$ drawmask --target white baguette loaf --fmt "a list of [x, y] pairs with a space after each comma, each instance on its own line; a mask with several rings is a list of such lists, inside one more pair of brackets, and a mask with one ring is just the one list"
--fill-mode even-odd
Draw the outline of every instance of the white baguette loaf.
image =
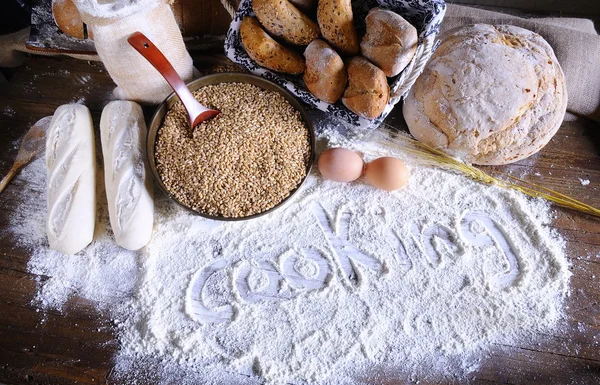
[[93, 239], [96, 216], [96, 169], [95, 148], [92, 119], [89, 110], [85, 106], [78, 104], [62, 105], [56, 110], [47, 133], [46, 146], [46, 155], [48, 198], [47, 232], [50, 248], [66, 254], [74, 254], [86, 247]]
[[113, 230], [117, 244], [129, 250], [138, 250], [150, 241], [153, 225], [154, 207], [152, 182], [146, 165], [144, 161], [144, 139], [146, 132], [146, 127], [142, 110], [137, 103], [126, 101], [115, 101], [108, 104], [103, 110], [100, 125], [102, 147], [104, 159], [105, 183], [111, 226]]

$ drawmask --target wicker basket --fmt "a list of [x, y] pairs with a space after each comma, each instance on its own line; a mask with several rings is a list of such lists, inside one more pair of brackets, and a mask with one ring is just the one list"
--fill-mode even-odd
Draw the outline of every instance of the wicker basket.
[[[242, 0], [236, 13], [235, 13], [225, 40], [225, 50], [229, 59], [256, 75], [263, 77], [276, 83], [287, 89], [304, 102], [344, 121], [353, 126], [364, 129], [377, 127], [391, 111], [396, 103], [407, 93], [423, 70], [432, 53], [435, 39], [445, 12], [446, 6], [444, 0], [353, 0], [352, 4], [356, 29], [360, 31], [364, 30], [364, 20], [369, 10], [375, 7], [381, 7], [389, 9], [401, 15], [417, 28], [419, 39], [417, 50], [415, 56], [405, 69], [398, 75], [392, 78], [388, 78], [391, 94], [388, 104], [381, 115], [377, 118], [372, 120], [360, 117], [348, 109], [340, 102], [329, 104], [315, 97], [306, 89], [301, 76], [296, 76], [277, 73], [262, 67], [249, 58], [243, 47], [239, 32], [241, 21], [245, 16], [254, 15], [251, 5], [251, 0]], [[229, 4], [228, 11], [233, 12], [233, 8]], [[222, 0], [223, 4], [228, 0]]]

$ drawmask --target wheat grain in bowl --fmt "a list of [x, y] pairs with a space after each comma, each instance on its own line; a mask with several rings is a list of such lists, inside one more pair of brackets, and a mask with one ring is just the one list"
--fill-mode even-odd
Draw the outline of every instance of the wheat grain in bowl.
[[244, 83], [222, 83], [203, 87], [193, 93], [196, 99], [208, 107], [222, 111], [216, 118], [203, 122], [190, 132], [185, 110], [179, 101], [167, 112], [158, 133], [155, 150], [156, 167], [164, 186], [176, 200], [202, 214], [215, 217], [238, 218], [258, 214], [273, 208], [287, 198], [302, 182], [309, 167], [311, 151], [310, 133], [301, 115], [281, 94]]

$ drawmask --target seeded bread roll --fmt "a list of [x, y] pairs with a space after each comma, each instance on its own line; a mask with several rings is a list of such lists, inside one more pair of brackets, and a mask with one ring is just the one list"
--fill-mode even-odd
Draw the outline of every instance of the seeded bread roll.
[[304, 53], [306, 61], [306, 69], [304, 75], [304, 81], [307, 87], [312, 94], [322, 100], [329, 103], [335, 103], [341, 96], [346, 86], [347, 80], [347, 73], [343, 62], [340, 56], [323, 40], [314, 40], [306, 49]]
[[317, 20], [323, 36], [331, 45], [343, 54], [348, 56], [358, 54], [360, 49], [357, 34], [353, 22], [353, 13], [350, 0], [319, 0], [317, 12]]
[[313, 21], [301, 12], [291, 3], [287, 0], [253, 0], [252, 5], [253, 10], [256, 16], [265, 29], [273, 35], [282, 39], [292, 44], [305, 46], [320, 36], [319, 26]]
[[377, 67], [364, 58], [358, 56], [351, 59], [348, 63], [347, 69], [348, 73], [348, 86], [345, 91], [342, 100], [343, 104], [358, 115], [369, 119], [373, 119], [379, 116], [383, 111], [389, 99], [389, 88], [385, 74]]
[[303, 72], [305, 67], [304, 58], [299, 54], [283, 46], [270, 37], [262, 28], [260, 24], [256, 18], [247, 16], [242, 21], [240, 28], [240, 34], [243, 46], [250, 57], [261, 66], [278, 72], [282, 72], [292, 74], [299, 74]]
[[405, 68], [415, 55], [417, 45], [418, 37], [416, 28], [399, 15], [389, 10], [378, 8], [373, 8], [369, 12], [366, 18], [366, 33], [361, 42], [361, 54], [367, 58], [381, 69], [389, 78], [397, 75]]
[[478, 24], [462, 27], [449, 31], [441, 37], [442, 42], [411, 90], [403, 105], [403, 113], [411, 133], [422, 142], [472, 163], [494, 165], [510, 163], [525, 158], [540, 150], [552, 137], [560, 126], [566, 110], [567, 94], [564, 75], [551, 47], [539, 34], [515, 26]]

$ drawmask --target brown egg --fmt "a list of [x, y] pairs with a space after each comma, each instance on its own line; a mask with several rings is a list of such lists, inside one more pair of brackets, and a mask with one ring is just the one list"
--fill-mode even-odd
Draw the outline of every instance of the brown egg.
[[365, 174], [365, 178], [369, 183], [378, 188], [388, 191], [392, 191], [400, 188], [407, 184], [409, 177], [409, 171], [403, 162], [399, 159], [391, 157], [383, 157], [376, 159], [366, 165]]
[[319, 170], [324, 177], [331, 180], [341, 182], [349, 182], [358, 179], [362, 174], [364, 163], [361, 157], [356, 153], [350, 150], [342, 148], [332, 148], [323, 152], [319, 158], [318, 163]]

